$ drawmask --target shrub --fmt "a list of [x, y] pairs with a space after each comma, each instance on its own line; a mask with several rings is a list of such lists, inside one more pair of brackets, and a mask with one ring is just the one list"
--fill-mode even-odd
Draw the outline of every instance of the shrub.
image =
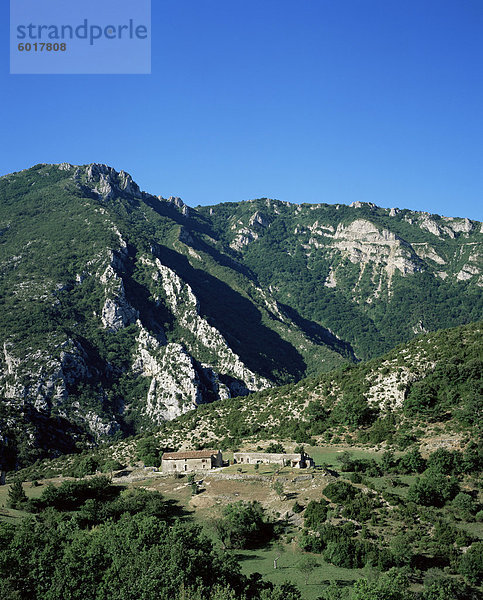
[[418, 449], [413, 449], [398, 459], [397, 468], [398, 472], [405, 473], [422, 473], [426, 468], [426, 462], [421, 455]]
[[483, 542], [475, 542], [460, 559], [458, 571], [468, 579], [471, 583], [478, 584], [483, 580]]
[[78, 478], [82, 478], [86, 476], [95, 474], [99, 467], [99, 463], [97, 459], [91, 455], [87, 455], [80, 458], [75, 461], [74, 464], [70, 470], [69, 474], [74, 477]]
[[426, 506], [434, 506], [441, 507], [449, 500], [453, 499], [459, 491], [459, 487], [458, 483], [454, 477], [450, 478], [438, 473], [427, 471], [424, 475], [413, 483], [408, 490], [408, 500]]
[[15, 480], [10, 486], [8, 493], [7, 505], [11, 508], [16, 509], [20, 508], [28, 500], [23, 487], [21, 480]]
[[162, 450], [159, 445], [158, 441], [152, 436], [147, 437], [142, 439], [137, 443], [136, 450], [137, 459], [140, 460], [147, 466], [159, 467], [161, 463]]
[[284, 446], [280, 443], [277, 443], [273, 442], [269, 444], [265, 450], [265, 453], [273, 453], [278, 454], [276, 453], [281, 453], [286, 454]]
[[315, 529], [319, 526], [326, 521], [327, 517], [328, 509], [328, 503], [324, 500], [318, 501], [310, 501], [306, 508], [304, 516], [305, 520], [305, 526], [311, 529]]
[[474, 499], [468, 494], [463, 492], [459, 492], [452, 501], [452, 506], [457, 509], [461, 516], [466, 520], [470, 520], [477, 511], [478, 506]]
[[122, 470], [123, 466], [118, 460], [112, 459], [108, 459], [101, 464], [100, 468], [101, 472], [105, 473], [110, 472]]
[[228, 548], [241, 549], [258, 547], [267, 543], [273, 535], [273, 527], [265, 518], [265, 514], [262, 506], [258, 501], [253, 501], [249, 503], [241, 501], [236, 503], [225, 506], [223, 510], [223, 517], [215, 525], [218, 536], [224, 545]]
[[329, 498], [333, 502], [343, 504], [349, 500], [353, 499], [359, 491], [353, 486], [351, 484], [344, 481], [338, 481], [328, 484], [324, 489], [324, 495]]

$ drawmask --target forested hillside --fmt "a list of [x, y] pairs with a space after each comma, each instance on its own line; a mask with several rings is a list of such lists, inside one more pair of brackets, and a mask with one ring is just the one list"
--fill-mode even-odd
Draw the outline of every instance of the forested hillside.
[[[150, 430], [193, 409], [217, 401], [223, 401], [297, 381], [375, 357], [422, 332], [474, 321], [482, 317], [481, 270], [481, 224], [467, 219], [448, 218], [396, 209], [390, 211], [371, 205], [292, 205], [267, 199], [191, 209], [178, 198], [165, 199], [142, 191], [126, 172], [95, 164], [78, 167], [66, 164], [42, 165], [0, 178], [0, 344], [0, 432], [3, 461], [23, 466], [41, 457], [66, 452]], [[262, 406], [259, 419], [271, 423]]]
[[309, 443], [315, 438], [322, 443], [347, 441], [374, 444], [386, 442], [400, 449], [420, 444], [435, 436], [449, 436], [457, 446], [481, 437], [483, 429], [483, 377], [482, 322], [419, 336], [410, 343], [399, 346], [382, 357], [288, 385], [252, 394], [246, 398], [229, 399], [202, 407], [162, 426], [156, 435], [161, 446], [219, 445], [234, 448], [245, 440], [268, 440], [274, 438], [291, 440], [300, 444]]
[[481, 223], [462, 218], [450, 218], [402, 209], [384, 209], [368, 203], [356, 203], [352, 205], [302, 204], [295, 205], [267, 199], [197, 208], [210, 222], [220, 240], [256, 274], [262, 286], [270, 289], [275, 298], [301, 315], [327, 327], [352, 346], [359, 357], [365, 359], [377, 356], [419, 333], [478, 320], [483, 315], [482, 280], [483, 239]]
[[[481, 493], [482, 449], [482, 322], [419, 336], [378, 358], [283, 386], [206, 404], [164, 424], [152, 435], [142, 435], [88, 452], [41, 461], [8, 476], [7, 485], [0, 489], [0, 539], [0, 591], [6, 600], [81, 597], [91, 600], [123, 599], [132, 594], [145, 599], [188, 600], [478, 600], [482, 597], [483, 501]], [[238, 464], [200, 474], [163, 474], [155, 471], [166, 449], [222, 447], [225, 458], [238, 448], [261, 452], [309, 452], [316, 466], [301, 473], [286, 465]]]
[[283, 310], [244, 265], [218, 250], [211, 231], [202, 218], [176, 198], [166, 199], [141, 192], [129, 175], [99, 164], [79, 168], [65, 164], [39, 166], [0, 179], [0, 261], [2, 273], [0, 293], [0, 336], [2, 351], [0, 358], [0, 436], [5, 437], [5, 427], [19, 429], [23, 442], [16, 459], [21, 465], [48, 452], [66, 451], [107, 438], [120, 437], [157, 425], [203, 403], [247, 393], [297, 379], [310, 372], [327, 370], [354, 359], [351, 349], [324, 328]]

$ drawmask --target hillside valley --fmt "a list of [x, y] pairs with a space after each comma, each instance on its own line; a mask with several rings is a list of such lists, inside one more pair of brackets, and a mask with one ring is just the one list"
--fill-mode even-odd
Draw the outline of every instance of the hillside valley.
[[0, 77], [2, 117], [0, 163], [0, 600], [483, 600], [483, 46], [483, 0], [310, 0], [111, 1], [9, 0], [0, 5], [8, 51]]
[[[137, 585], [145, 594], [152, 584], [163, 598], [214, 600], [479, 600], [482, 596], [483, 502], [480, 477], [483, 465], [482, 428], [482, 322], [419, 336], [378, 358], [287, 385], [204, 405], [160, 426], [154, 434], [138, 436], [83, 453], [39, 461], [24, 470], [8, 473], [7, 485], [0, 488], [0, 523], [17, 523], [5, 532], [4, 562], [0, 559], [0, 574], [13, 562], [21, 576], [7, 578], [12, 591], [25, 588], [57, 597], [78, 586], [81, 575], [90, 598], [97, 598], [97, 590], [106, 585], [114, 569], [122, 569], [121, 589]], [[219, 447], [230, 465], [202, 472], [165, 474], [158, 469], [164, 450]], [[205, 575], [195, 582], [185, 562], [170, 579], [155, 568], [155, 559], [167, 566], [174, 560], [197, 561], [208, 552], [221, 553], [230, 564], [232, 580], [224, 581], [224, 570], [216, 570], [216, 582], [225, 581], [223, 594], [211, 580], [204, 594], [200, 591]], [[314, 459], [314, 467], [301, 469], [273, 464], [232, 464], [235, 450], [254, 452], [306, 452]], [[44, 567], [45, 578], [33, 578], [18, 552], [27, 538], [34, 546], [47, 543], [58, 559]], [[135, 545], [141, 548], [144, 562], [154, 560], [141, 583], [129, 575]], [[91, 575], [81, 569], [73, 551], [80, 539], [91, 564], [100, 565]], [[72, 566], [73, 579], [63, 580], [57, 593], [56, 576]], [[10, 490], [24, 481], [17, 505], [12, 506]], [[164, 534], [174, 526], [178, 538], [166, 541]], [[157, 548], [156, 559], [146, 552], [151, 543]], [[204, 536], [205, 554], [199, 551], [200, 531]], [[68, 522], [69, 536], [57, 539]], [[41, 553], [28, 564], [42, 564]], [[166, 544], [177, 549], [166, 554]], [[158, 536], [145, 535], [144, 527]]]
[[[0, 431], [3, 467], [24, 466], [44, 456], [74, 451], [162, 426], [197, 407], [210, 414], [211, 404], [233, 401], [244, 411], [259, 402], [259, 422], [268, 428], [274, 418], [265, 411], [265, 400], [278, 397], [267, 390], [376, 357], [423, 332], [479, 320], [482, 312], [481, 223], [359, 203], [350, 206], [291, 204], [265, 199], [191, 209], [178, 198], [164, 198], [141, 191], [129, 175], [98, 163], [79, 167], [67, 164], [41, 165], [0, 178], [0, 262], [1, 266], [0, 371]], [[400, 404], [406, 392], [394, 385], [394, 404]], [[217, 428], [205, 427], [209, 440]]]

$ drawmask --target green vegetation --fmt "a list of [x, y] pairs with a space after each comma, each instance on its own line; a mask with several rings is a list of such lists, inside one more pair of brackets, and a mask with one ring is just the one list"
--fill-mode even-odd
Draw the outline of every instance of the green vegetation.
[[243, 549], [250, 548], [254, 548], [265, 545], [270, 540], [273, 535], [273, 525], [267, 520], [262, 506], [257, 502], [248, 503], [241, 501], [234, 504], [228, 504], [223, 510], [223, 516], [216, 524], [216, 530], [219, 537], [225, 548]]
[[[387, 210], [371, 206], [289, 205], [268, 199], [201, 208], [186, 215], [174, 204], [140, 192], [125, 176], [105, 167], [40, 165], [0, 179], [0, 259], [2, 271], [0, 331], [10, 367], [3, 370], [2, 389], [15, 389], [30, 401], [22, 415], [11, 401], [1, 401], [0, 422], [7, 468], [27, 465], [45, 456], [87, 448], [106, 438], [123, 437], [154, 428], [145, 406], [151, 377], [140, 375], [138, 349], [139, 324], [163, 345], [166, 341], [182, 344], [193, 361], [205, 403], [217, 398], [202, 364], [220, 367], [220, 348], [203, 342], [190, 325], [197, 310], [210, 326], [215, 327], [248, 368], [277, 384], [286, 384], [335, 369], [359, 358], [372, 358], [415, 336], [414, 331], [439, 329], [482, 318], [482, 300], [473, 275], [463, 280], [455, 276], [474, 259], [481, 236], [476, 225], [457, 220], [455, 232], [448, 234], [451, 223], [437, 216], [430, 216], [441, 237], [429, 232], [422, 222], [428, 217], [404, 209], [391, 216]], [[474, 426], [472, 415], [478, 414], [479, 389], [474, 382], [481, 365], [476, 356], [465, 356], [458, 362], [438, 364], [431, 375], [406, 382], [404, 413], [410, 419], [442, 420], [464, 396], [464, 404], [456, 416], [462, 427]], [[343, 402], [329, 402], [333, 418], [326, 419], [327, 405], [315, 402], [311, 409], [312, 428], [288, 419], [281, 434], [302, 444], [311, 442], [312, 436], [331, 432], [335, 422], [345, 428], [364, 428], [365, 442], [379, 443], [395, 435], [400, 446], [409, 441], [405, 431], [397, 431], [392, 415], [382, 415], [366, 402], [367, 383], [342, 387]], [[355, 222], [369, 222], [376, 232], [402, 240], [399, 249], [416, 271], [402, 276], [397, 268], [392, 275], [376, 258], [362, 269], [334, 245], [334, 232], [341, 232]], [[182, 281], [175, 310], [157, 273], [156, 259]], [[129, 304], [133, 313], [119, 311], [119, 325], [105, 327], [105, 300]], [[243, 227], [255, 230], [254, 241], [237, 251], [230, 247]], [[241, 422], [229, 435], [235, 441], [251, 433], [258, 425]], [[417, 248], [438, 254], [445, 262], [440, 264], [416, 255]], [[233, 385], [233, 374], [220, 373], [223, 385]], [[337, 287], [327, 287], [328, 272], [336, 274]], [[110, 193], [103, 195], [102, 176], [109, 181]], [[342, 372], [333, 382], [343, 384], [348, 380]], [[178, 392], [181, 408], [191, 401]], [[190, 288], [197, 300], [190, 310]]]
[[[210, 364], [217, 373], [221, 363], [220, 348], [205, 343], [189, 328], [195, 312], [216, 328], [248, 368], [276, 383], [294, 381], [311, 372], [329, 370], [344, 363], [351, 357], [340, 344], [317, 337], [309, 324], [285, 314], [282, 318], [273, 312], [269, 295], [259, 287], [256, 276], [228, 253], [222, 251], [207, 220], [194, 210], [188, 218], [173, 204], [126, 187], [124, 177], [111, 170], [108, 175], [112, 194], [104, 198], [101, 192], [101, 170], [87, 166], [62, 169], [54, 165], [38, 165], [30, 169], [0, 178], [0, 257], [2, 280], [0, 287], [0, 333], [8, 357], [0, 378], [0, 394], [11, 388], [29, 401], [22, 415], [10, 397], [0, 401], [0, 428], [4, 459], [8, 469], [30, 464], [43, 457], [88, 448], [102, 440], [124, 437], [154, 428], [145, 410], [150, 378], [141, 375], [134, 363], [138, 348], [139, 322], [162, 345], [169, 341], [182, 345], [192, 358], [206, 403], [216, 398], [202, 364]], [[157, 273], [156, 259], [182, 279], [184, 288], [179, 291], [176, 309], [170, 304]], [[116, 327], [105, 326], [106, 300], [122, 305]], [[232, 385], [234, 376], [221, 371], [223, 385]], [[189, 313], [188, 285], [197, 298]], [[180, 406], [190, 401], [180, 395]], [[161, 362], [163, 347], [156, 356]]]
[[[255, 273], [263, 286], [275, 290], [275, 297], [302, 317], [330, 330], [352, 347], [360, 358], [366, 359], [382, 354], [398, 344], [414, 337], [414, 329], [423, 322], [426, 331], [450, 327], [480, 319], [483, 312], [482, 298], [474, 283], [459, 281], [454, 278], [472, 253], [460, 234], [439, 238], [417, 224], [422, 215], [404, 209], [391, 216], [387, 210], [366, 204], [356, 208], [340, 205], [290, 205], [274, 200], [261, 199], [251, 201], [197, 208], [210, 223], [225, 249], [234, 241], [240, 229], [249, 227], [254, 213], [262, 215], [269, 227], [254, 226], [258, 239], [243, 247], [236, 255]], [[389, 231], [403, 241], [402, 254], [417, 267], [412, 275], [402, 276], [397, 269], [391, 280], [391, 290], [388, 289], [389, 276], [375, 256], [366, 267], [352, 262], [333, 246], [333, 232], [349, 225], [357, 220], [364, 220], [372, 225], [376, 231]], [[443, 281], [436, 273], [443, 268], [432, 261], [422, 259], [415, 253], [420, 246], [429, 246], [447, 262], [443, 269], [453, 275]], [[331, 271], [336, 274], [336, 288], [324, 285]], [[469, 236], [478, 244], [481, 239], [477, 223]], [[432, 215], [435, 226], [447, 225], [440, 216]], [[374, 278], [381, 282], [380, 293], [374, 294]]]
[[[282, 468], [277, 476], [273, 470], [259, 469], [257, 473], [263, 479], [236, 483], [250, 494], [257, 491], [272, 504], [274, 483], [283, 481], [283, 496], [295, 499], [292, 512], [302, 519], [296, 527], [277, 513], [287, 504], [281, 496], [276, 499], [276, 510], [256, 500], [241, 500], [235, 503], [222, 500], [235, 491], [230, 480], [215, 495], [206, 497], [207, 504], [221, 502], [221, 507], [197, 510], [192, 517], [210, 534], [212, 551], [222, 556], [225, 549], [236, 552], [229, 560], [241, 559], [241, 572], [234, 561], [232, 575], [238, 583], [211, 580], [211, 591], [202, 591], [206, 582], [176, 579], [179, 590], [168, 588], [173, 598], [215, 600], [283, 599], [282, 591], [295, 600], [385, 598], [405, 598], [409, 600], [476, 599], [481, 591], [481, 554], [483, 530], [477, 520], [483, 505], [479, 487], [482, 466], [480, 450], [476, 444], [468, 444], [463, 451], [439, 449], [424, 458], [414, 449], [399, 453], [387, 451], [377, 453], [357, 448], [350, 452], [336, 451], [338, 447], [307, 451], [326, 463], [322, 471], [316, 469], [308, 483], [287, 477], [291, 468]], [[22, 485], [27, 497], [21, 503], [24, 519], [29, 512], [39, 527], [48, 520], [49, 527], [58, 520], [71, 532], [56, 551], [60, 562], [44, 576], [41, 593], [50, 598], [49, 577], [57, 586], [61, 575], [79, 569], [69, 561], [78, 548], [68, 548], [71, 541], [88, 545], [80, 554], [112, 577], [114, 560], [100, 536], [116, 535], [116, 546], [123, 553], [126, 544], [141, 547], [135, 537], [124, 540], [117, 525], [130, 529], [133, 523], [140, 527], [140, 519], [152, 519], [146, 534], [160, 535], [157, 544], [172, 543], [154, 523], [175, 524], [191, 529], [191, 500], [194, 486], [202, 502], [217, 479], [207, 479], [201, 491], [191, 473], [188, 478], [172, 479], [170, 499], [152, 490], [157, 481], [166, 487], [171, 478], [159, 476], [150, 480], [148, 491], [142, 481], [126, 489], [112, 485], [108, 477], [100, 476], [45, 485]], [[433, 502], [433, 496], [418, 495], [420, 481], [438, 482], [430, 492], [439, 494], [447, 487], [452, 493]], [[37, 552], [36, 529], [26, 531], [18, 519], [15, 529], [34, 542], [31, 548], [22, 550], [24, 556]], [[131, 549], [118, 558], [114, 562], [129, 585], [134, 585], [123, 560], [132, 560]], [[11, 561], [13, 547], [18, 554], [19, 538], [14, 537], [0, 553], [0, 577], [2, 560]], [[189, 538], [195, 545], [179, 552], [184, 556], [197, 557], [199, 538], [190, 533]], [[13, 596], [18, 595], [18, 581], [9, 576], [3, 585]], [[153, 565], [153, 574], [146, 575], [144, 592], [147, 598], [157, 572]], [[35, 599], [36, 589], [30, 578], [26, 597]], [[97, 564], [96, 551], [89, 543], [92, 538], [104, 558]], [[38, 571], [37, 558], [29, 557], [32, 574]], [[99, 573], [95, 580], [102, 590], [105, 581]], [[154, 553], [158, 558], [166, 556], [159, 547]], [[25, 573], [25, 567], [16, 562], [20, 574]], [[56, 539], [56, 524], [50, 534]], [[173, 500], [180, 497], [183, 507]], [[94, 461], [103, 462], [97, 453]], [[44, 537], [42, 543], [50, 548]]]
[[[279, 439], [268, 447], [285, 450], [287, 439], [298, 446], [345, 442], [375, 445], [385, 443], [397, 450], [408, 452], [395, 458], [388, 455], [387, 464], [361, 463], [353, 469], [373, 477], [383, 472], [420, 473], [427, 467], [415, 446], [436, 430], [428, 428], [428, 421], [442, 433], [464, 437], [467, 441], [479, 438], [483, 429], [480, 398], [482, 394], [481, 322], [468, 325], [425, 335], [397, 348], [380, 358], [288, 385], [255, 393], [243, 398], [232, 398], [205, 405], [161, 426], [156, 437], [162, 445], [178, 446], [186, 439], [192, 444], [203, 444], [207, 432], [223, 448], [237, 449], [245, 439], [256, 445], [259, 441]], [[425, 412], [406, 411], [406, 400], [415, 384], [434, 379], [435, 371], [439, 376], [438, 390], [433, 402], [431, 420]], [[460, 468], [480, 460], [478, 451], [469, 445]], [[472, 368], [461, 372], [454, 369], [454, 365], [473, 364]], [[395, 393], [401, 396], [396, 403]]]
[[11, 485], [8, 492], [8, 507], [15, 509], [20, 508], [24, 505], [27, 500], [27, 497], [23, 488], [22, 482], [19, 480], [15, 480]]
[[265, 451], [267, 453], [280, 453], [284, 454], [285, 453], [285, 449], [282, 443], [271, 442], [266, 448]]
[[[457, 278], [482, 239], [476, 228], [449, 236], [445, 219], [431, 217], [442, 233], [440, 238], [423, 227], [419, 214], [403, 210], [393, 216], [376, 207], [292, 206], [266, 199], [192, 211], [187, 217], [174, 204], [124, 187], [121, 174], [110, 173], [113, 195], [97, 193], [87, 167], [63, 170], [42, 165], [0, 179], [0, 260], [2, 267], [0, 330], [4, 344], [1, 385], [7, 397], [0, 399], [0, 469], [27, 467], [0, 490], [0, 597], [9, 600], [93, 599], [246, 600], [460, 600], [481, 597], [483, 513], [481, 492], [482, 448], [482, 387], [481, 322], [463, 324], [481, 318], [482, 299], [473, 277]], [[97, 473], [112, 474], [135, 462], [159, 468], [163, 450], [207, 447], [246, 448], [275, 453], [308, 451], [318, 464], [304, 480], [289, 466], [235, 464], [226, 471], [248, 473], [244, 497], [233, 489], [210, 498], [208, 482], [180, 476], [165, 497], [143, 483], [124, 488]], [[192, 400], [182, 394], [181, 369], [164, 357], [166, 343], [179, 343], [205, 403], [172, 422], [154, 426], [157, 415], [147, 408], [149, 358], [139, 350], [142, 343], [149, 344], [177, 392], [173, 399], [183, 411]], [[403, 276], [375, 260], [360, 267], [334, 245], [337, 235], [357, 219], [373, 223], [376, 234], [385, 231], [416, 271]], [[205, 343], [191, 326], [198, 314], [219, 332], [247, 368], [281, 386], [248, 395], [214, 402], [217, 385], [244, 391], [224, 370], [214, 385], [221, 359], [219, 346]], [[116, 328], [105, 326], [106, 299], [130, 305]], [[155, 261], [179, 276], [174, 307]], [[255, 228], [254, 242], [235, 247], [242, 227]], [[445, 263], [434, 263], [416, 254], [417, 248], [440, 255]], [[57, 475], [76, 478], [50, 484], [44, 479]], [[421, 329], [434, 332], [414, 337]]]
[[[22, 520], [14, 526], [0, 523], [0, 590], [2, 599], [9, 600], [16, 598], [28, 600], [78, 598], [89, 600], [137, 598], [163, 600], [183, 599], [202, 600], [279, 600], [285, 598], [300, 599], [300, 593], [291, 585], [277, 587], [256, 577], [244, 577], [233, 557], [215, 548], [197, 526], [180, 520], [183, 514], [178, 505], [165, 499], [158, 493], [140, 489], [123, 490], [121, 486], [113, 486], [107, 477], [97, 477], [88, 480], [64, 481], [59, 487], [47, 486], [39, 498], [27, 500], [28, 507], [35, 515]], [[243, 506], [246, 518], [262, 512], [257, 505]]]

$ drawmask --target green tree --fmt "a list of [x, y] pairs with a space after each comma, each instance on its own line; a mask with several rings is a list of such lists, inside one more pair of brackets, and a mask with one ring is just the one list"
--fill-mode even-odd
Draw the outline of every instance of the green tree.
[[452, 501], [452, 505], [465, 520], [472, 520], [473, 516], [477, 511], [478, 505], [472, 497], [471, 495], [463, 492], [459, 492]]
[[483, 542], [479, 541], [472, 544], [472, 545], [462, 556], [460, 560], [458, 571], [467, 578], [470, 583], [477, 584], [479, 585], [483, 579]]
[[276, 493], [280, 499], [284, 499], [285, 498], [284, 489], [282, 482], [280, 480], [276, 480], [273, 485], [273, 488]]
[[468, 600], [475, 597], [470, 587], [463, 582], [458, 580], [458, 581], [445, 577], [441, 577], [425, 586], [425, 589], [422, 593], [421, 600]]
[[383, 575], [376, 580], [371, 582], [366, 579], [360, 579], [355, 583], [351, 600], [410, 600], [414, 597], [408, 588], [408, 583], [405, 577], [395, 569], [391, 569], [388, 573]]
[[439, 448], [429, 456], [427, 463], [427, 468], [434, 472], [449, 475], [453, 473], [457, 468], [457, 463], [458, 461], [457, 454], [444, 448]]
[[395, 536], [391, 542], [390, 547], [395, 565], [400, 567], [410, 565], [412, 558], [412, 553], [410, 540], [406, 534], [400, 534]]
[[388, 450], [383, 453], [381, 461], [381, 467], [384, 473], [388, 473], [392, 471], [396, 464], [395, 456], [393, 451]]
[[117, 471], [121, 470], [124, 466], [117, 460], [113, 459], [109, 459], [105, 461], [104, 461], [101, 466], [101, 471], [104, 473], [111, 473], [112, 476], [113, 471]]
[[453, 499], [459, 491], [459, 486], [457, 480], [453, 477], [448, 477], [435, 471], [427, 470], [424, 475], [416, 480], [410, 487], [408, 491], [408, 500], [426, 506], [434, 506], [441, 507], [449, 500]]
[[310, 529], [315, 529], [325, 521], [327, 517], [328, 507], [328, 503], [324, 500], [319, 501], [310, 501], [306, 508], [304, 516], [305, 520], [305, 526]]
[[418, 449], [413, 449], [401, 457], [398, 462], [398, 470], [404, 473], [421, 473], [425, 470], [426, 466], [426, 461], [421, 455]]
[[137, 458], [143, 462], [147, 466], [159, 467], [161, 464], [162, 450], [157, 439], [153, 436], [149, 436], [142, 439], [137, 443], [136, 450]]
[[259, 597], [259, 600], [302, 600], [302, 596], [299, 590], [291, 582], [285, 581], [281, 585], [271, 589], [262, 590]]
[[94, 456], [88, 455], [78, 459], [73, 465], [71, 474], [75, 477], [80, 478], [90, 475], [95, 474], [99, 466], [99, 462]]
[[267, 447], [265, 450], [266, 453], [272, 453], [276, 454], [279, 453], [286, 454], [284, 446], [280, 443], [271, 442]]
[[241, 501], [236, 503], [225, 506], [222, 513], [223, 517], [217, 521], [215, 527], [218, 535], [225, 547], [239, 549], [257, 547], [267, 543], [273, 533], [273, 529], [270, 523], [266, 522], [264, 511], [262, 506], [258, 501], [246, 502]]
[[308, 585], [308, 581], [310, 576], [315, 569], [320, 566], [318, 561], [314, 557], [306, 556], [299, 561], [296, 566], [297, 570], [298, 570], [304, 575], [305, 579], [305, 585]]
[[347, 482], [343, 481], [338, 481], [328, 484], [324, 489], [324, 495], [329, 498], [332, 502], [343, 504], [352, 499], [359, 493], [358, 489]]
[[21, 507], [28, 499], [23, 488], [22, 482], [19, 480], [15, 480], [10, 486], [8, 493], [7, 505], [11, 508], [16, 509]]

